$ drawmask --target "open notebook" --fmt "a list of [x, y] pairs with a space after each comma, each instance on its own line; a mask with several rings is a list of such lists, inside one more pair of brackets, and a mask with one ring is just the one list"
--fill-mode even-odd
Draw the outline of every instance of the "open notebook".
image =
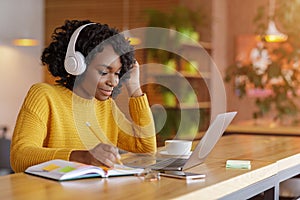
[[[229, 112], [223, 113], [218, 115], [208, 129], [201, 140], [196, 147], [193, 152], [188, 159], [182, 158], [171, 158], [157, 159], [155, 164], [147, 166], [138, 166], [141, 167], [148, 168], [150, 169], [164, 171], [169, 170], [182, 171], [191, 168], [204, 162], [204, 161], [220, 138], [237, 113], [238, 112]], [[135, 167], [135, 166], [128, 164], [127, 165]]]
[[136, 168], [132, 168], [122, 165], [115, 165], [114, 168], [110, 168], [103, 166], [96, 166], [88, 165], [76, 162], [69, 161], [57, 159], [48, 161], [29, 167], [25, 171], [25, 173], [55, 180], [60, 181], [72, 180], [86, 178], [99, 177], [106, 178], [112, 176], [121, 176], [138, 174], [142, 173], [145, 169]]

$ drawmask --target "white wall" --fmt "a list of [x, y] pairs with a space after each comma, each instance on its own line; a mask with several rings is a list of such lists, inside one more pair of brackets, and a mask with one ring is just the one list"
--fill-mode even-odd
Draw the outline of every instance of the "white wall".
[[[28, 90], [32, 84], [43, 81], [43, 72], [40, 57], [44, 42], [43, 38], [44, 34], [44, 0], [0, 0], [0, 126], [4, 125], [8, 126], [8, 138], [10, 138], [12, 134], [17, 116], [25, 96]], [[22, 36], [29, 36], [39, 40], [39, 45], [34, 47], [21, 47], [13, 46], [11, 42], [13, 38], [21, 37]]]

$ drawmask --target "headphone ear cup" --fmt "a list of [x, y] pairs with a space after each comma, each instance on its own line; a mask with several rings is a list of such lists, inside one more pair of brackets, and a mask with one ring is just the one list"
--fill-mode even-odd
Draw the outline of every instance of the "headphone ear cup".
[[64, 63], [66, 71], [70, 74], [75, 75], [79, 75], [83, 73], [86, 69], [86, 65], [84, 56], [79, 52], [76, 51], [75, 54], [67, 56]]
[[75, 75], [79, 75], [83, 73], [86, 69], [85, 56], [84, 58], [83, 54], [78, 51], [75, 51], [75, 45], [77, 38], [80, 33], [81, 30], [87, 26], [88, 26], [96, 23], [89, 23], [84, 25], [83, 25], [76, 29], [72, 35], [69, 42], [64, 62], [64, 66], [66, 71], [70, 74]]

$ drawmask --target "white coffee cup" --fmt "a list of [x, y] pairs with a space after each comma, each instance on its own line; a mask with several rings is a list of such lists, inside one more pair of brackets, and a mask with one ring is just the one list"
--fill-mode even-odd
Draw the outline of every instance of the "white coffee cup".
[[192, 141], [182, 140], [165, 140], [165, 146], [166, 150], [169, 155], [186, 155], [190, 153], [192, 145]]

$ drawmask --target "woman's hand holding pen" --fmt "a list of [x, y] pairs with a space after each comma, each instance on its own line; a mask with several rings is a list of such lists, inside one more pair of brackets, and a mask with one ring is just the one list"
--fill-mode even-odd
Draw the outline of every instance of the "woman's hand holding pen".
[[91, 164], [96, 165], [98, 164], [99, 166], [99, 162], [109, 167], [113, 167], [115, 163], [121, 164], [120, 162], [120, 158], [121, 158], [118, 152], [118, 148], [108, 144], [100, 143], [92, 149], [90, 151], [91, 155], [94, 159], [91, 160]]
[[115, 164], [112, 163], [117, 163], [114, 161], [117, 161], [118, 164], [122, 164], [122, 162], [120, 160], [121, 157], [120, 157], [118, 148], [114, 146], [111, 144], [103, 143], [103, 141], [110, 142], [108, 141], [107, 141], [105, 137], [102, 136], [97, 134], [97, 133], [91, 126], [90, 122], [86, 122], [87, 127], [89, 128], [91, 132], [95, 135], [100, 142], [97, 146], [90, 150], [91, 156], [92, 158], [90, 162], [92, 165], [96, 165], [100, 162], [99, 161], [109, 167], [111, 167]]
[[137, 61], [136, 61], [132, 64], [132, 68], [131, 68], [128, 73], [130, 73], [130, 79], [125, 82], [127, 88], [128, 94], [133, 97], [137, 97], [142, 95], [143, 93], [140, 87], [140, 78], [139, 65]]
[[118, 152], [118, 148], [108, 144], [100, 143], [92, 149], [88, 151], [86, 150], [76, 150], [71, 153], [69, 160], [97, 166], [101, 165], [105, 165], [108, 167], [113, 167], [115, 163], [122, 164], [120, 161], [120, 156]]

